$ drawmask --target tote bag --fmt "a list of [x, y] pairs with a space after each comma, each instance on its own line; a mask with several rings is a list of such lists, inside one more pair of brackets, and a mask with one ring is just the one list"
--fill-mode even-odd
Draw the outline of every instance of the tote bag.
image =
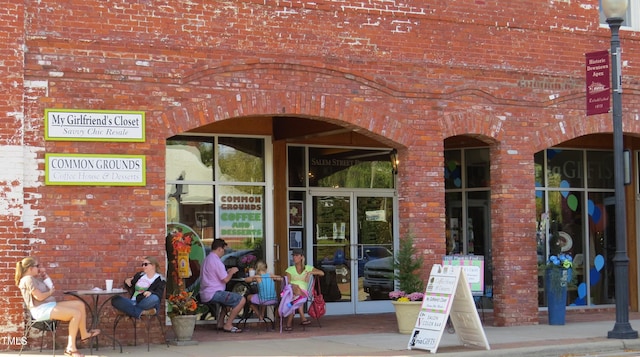
[[319, 279], [314, 279], [314, 287], [312, 292], [313, 300], [310, 305], [308, 311], [309, 315], [313, 318], [318, 319], [326, 314], [326, 303], [323, 296], [321, 292], [320, 282]]

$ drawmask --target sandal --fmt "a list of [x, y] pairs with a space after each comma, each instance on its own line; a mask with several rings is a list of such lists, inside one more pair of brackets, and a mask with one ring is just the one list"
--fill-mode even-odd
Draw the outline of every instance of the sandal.
[[72, 357], [84, 357], [84, 355], [78, 351], [77, 350], [75, 351], [65, 350], [64, 353], [65, 356]]
[[234, 326], [230, 329], [225, 329], [222, 331], [229, 333], [241, 333], [242, 331], [242, 329], [240, 329]]
[[285, 328], [284, 326], [284, 331], [291, 331], [293, 330], [292, 327], [288, 326], [286, 326]]
[[302, 321], [300, 324], [301, 325], [307, 325], [311, 324], [311, 321], [307, 319], [307, 320]]
[[[90, 330], [89, 332], [89, 336], [83, 339], [80, 340], [83, 342], [85, 342], [91, 339], [92, 338], [96, 337], [102, 332], [98, 329], [94, 329], [96, 330]], [[77, 352], [76, 350], [75, 352]]]

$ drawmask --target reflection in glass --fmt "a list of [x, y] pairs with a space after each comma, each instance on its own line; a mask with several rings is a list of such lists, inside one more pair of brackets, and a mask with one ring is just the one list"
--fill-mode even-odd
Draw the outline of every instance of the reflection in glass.
[[[325, 272], [325, 278], [331, 291], [328, 290], [329, 300], [325, 294], [325, 300], [330, 301], [351, 301], [350, 259], [350, 198], [346, 196], [313, 196], [313, 256], [317, 260], [306, 263], [319, 267]], [[340, 294], [332, 294], [338, 290]]]
[[394, 178], [390, 161], [389, 150], [374, 150], [343, 148], [309, 148], [309, 171], [308, 175], [310, 187], [353, 188], [394, 188]]
[[264, 157], [264, 140], [259, 138], [220, 137], [218, 141], [218, 163], [220, 175], [217, 180], [223, 182], [264, 182], [265, 178]]
[[583, 173], [584, 163], [582, 157], [584, 151], [580, 150], [552, 149], [547, 149], [547, 161], [548, 187], [563, 187], [580, 188], [584, 187]]
[[393, 269], [393, 197], [357, 197], [358, 243], [356, 247], [357, 251], [358, 301], [371, 300], [389, 300], [388, 293], [394, 290]]

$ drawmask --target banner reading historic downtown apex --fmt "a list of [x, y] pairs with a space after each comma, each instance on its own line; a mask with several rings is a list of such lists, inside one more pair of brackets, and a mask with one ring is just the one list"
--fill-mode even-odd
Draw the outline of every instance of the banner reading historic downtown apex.
[[587, 116], [604, 113], [608, 113], [610, 109], [610, 79], [609, 52], [605, 50], [586, 54], [586, 106]]

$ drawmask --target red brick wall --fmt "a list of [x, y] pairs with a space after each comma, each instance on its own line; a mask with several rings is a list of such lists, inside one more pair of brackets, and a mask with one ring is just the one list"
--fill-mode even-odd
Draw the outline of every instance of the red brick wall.
[[[10, 210], [1, 210], [0, 237], [4, 250], [2, 276], [8, 298], [0, 306], [16, 324], [18, 292], [11, 284], [16, 259], [30, 253], [42, 257], [60, 288], [100, 286], [105, 278], [121, 279], [131, 274], [138, 259], [146, 255], [164, 256], [164, 140], [173, 134], [219, 120], [252, 115], [302, 115], [343, 124], [400, 149], [400, 212], [401, 234], [413, 233], [429, 267], [444, 253], [444, 189], [441, 164], [444, 138], [456, 135], [472, 135], [492, 144], [492, 225], [494, 264], [496, 273], [495, 320], [498, 325], [528, 324], [537, 322], [534, 239], [533, 156], [535, 152], [578, 136], [612, 130], [608, 115], [584, 118], [584, 53], [608, 48], [608, 29], [598, 27], [597, 1], [512, 1], [508, 5], [479, 1], [316, 1], [268, 2], [258, 1], [125, 2], [79, 1], [25, 1], [26, 7], [0, 0], [4, 27], [0, 57], [9, 80], [1, 82], [0, 155], [23, 154], [28, 165], [14, 173], [15, 180], [5, 181], [0, 200], [9, 202]], [[147, 156], [147, 186], [143, 188], [119, 187], [69, 187], [43, 186], [44, 152], [143, 154]], [[54, 108], [145, 110], [147, 114], [147, 142], [139, 143], [44, 142], [43, 109]], [[640, 134], [638, 121], [640, 78], [638, 33], [622, 32], [623, 57], [632, 64], [625, 68], [625, 130]]]

